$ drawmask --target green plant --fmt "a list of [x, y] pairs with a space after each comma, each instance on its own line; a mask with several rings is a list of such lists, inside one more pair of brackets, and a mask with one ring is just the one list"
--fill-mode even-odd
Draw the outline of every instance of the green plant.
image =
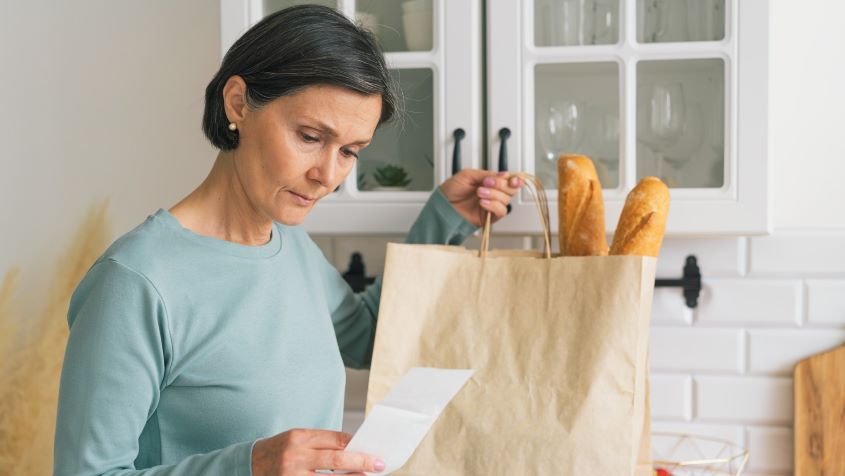
[[377, 168], [373, 176], [380, 186], [389, 187], [403, 187], [408, 185], [412, 181], [407, 178], [407, 172], [402, 167], [391, 165], [385, 165], [385, 166]]

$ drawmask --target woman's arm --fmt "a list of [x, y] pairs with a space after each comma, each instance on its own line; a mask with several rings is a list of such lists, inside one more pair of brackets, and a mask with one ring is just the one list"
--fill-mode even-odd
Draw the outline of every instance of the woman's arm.
[[[191, 456], [173, 465], [152, 467], [144, 470], [134, 470], [139, 451], [139, 440], [148, 421], [157, 418], [156, 411], [161, 391], [170, 368], [173, 352], [165, 305], [154, 287], [145, 277], [113, 260], [104, 260], [93, 266], [75, 292], [69, 310], [68, 319], [71, 327], [62, 371], [54, 449], [54, 475], [250, 475], [252, 442], [244, 442], [204, 454]], [[147, 434], [153, 444], [158, 435]]]

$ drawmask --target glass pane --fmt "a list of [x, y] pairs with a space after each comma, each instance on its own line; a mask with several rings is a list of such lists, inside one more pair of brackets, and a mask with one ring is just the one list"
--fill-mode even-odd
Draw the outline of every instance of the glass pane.
[[619, 38], [619, 0], [534, 0], [534, 16], [535, 46], [559, 46], [601, 44], [616, 44]]
[[637, 0], [637, 33], [639, 42], [646, 43], [691, 41], [719, 41], [725, 38], [725, 0]]
[[620, 144], [619, 111], [619, 70], [617, 63], [584, 63], [580, 64], [542, 64], [535, 67], [535, 171], [547, 189], [557, 189], [557, 174], [556, 163], [559, 156], [565, 153], [577, 153], [587, 155], [593, 159], [603, 188], [616, 188], [619, 183], [619, 156]]
[[670, 187], [680, 188], [701, 187], [721, 187], [724, 183], [725, 160], [724, 61], [720, 59], [646, 61], [638, 63], [637, 78], [638, 87], [637, 108], [637, 168], [638, 178], [650, 175], [661, 177]]
[[399, 190], [430, 191], [434, 189], [434, 116], [433, 71], [428, 68], [392, 70], [393, 77], [397, 80], [404, 100], [404, 113], [390, 123], [382, 125], [377, 131], [371, 145], [361, 151], [358, 163], [358, 189], [363, 190]]
[[314, 4], [326, 6], [333, 8], [337, 8], [337, 4], [336, 0], [263, 0], [263, 12], [265, 16], [291, 6], [305, 4]]
[[357, 0], [356, 5], [356, 19], [361, 25], [375, 33], [385, 51], [393, 52], [406, 51], [427, 51], [433, 49], [433, 28], [434, 20], [432, 0], [407, 0], [403, 1], [391, 0]]

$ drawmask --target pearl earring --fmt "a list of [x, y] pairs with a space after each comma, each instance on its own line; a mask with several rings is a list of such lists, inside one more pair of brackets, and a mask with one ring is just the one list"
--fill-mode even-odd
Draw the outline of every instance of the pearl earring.
[[228, 126], [228, 129], [231, 131], [235, 131], [237, 130], [237, 126], [234, 122], [230, 122]]

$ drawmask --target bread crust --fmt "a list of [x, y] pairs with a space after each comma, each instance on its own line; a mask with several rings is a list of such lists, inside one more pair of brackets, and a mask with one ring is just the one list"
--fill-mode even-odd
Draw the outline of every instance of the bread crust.
[[565, 256], [607, 256], [609, 251], [606, 234], [604, 205], [601, 186], [593, 162], [585, 155], [565, 154], [560, 156], [557, 163], [558, 175], [558, 202], [560, 255]]
[[610, 249], [610, 255], [617, 255], [658, 256], [664, 235], [669, 210], [670, 196], [668, 187], [657, 177], [650, 176], [644, 178], [629, 192], [616, 229]]

